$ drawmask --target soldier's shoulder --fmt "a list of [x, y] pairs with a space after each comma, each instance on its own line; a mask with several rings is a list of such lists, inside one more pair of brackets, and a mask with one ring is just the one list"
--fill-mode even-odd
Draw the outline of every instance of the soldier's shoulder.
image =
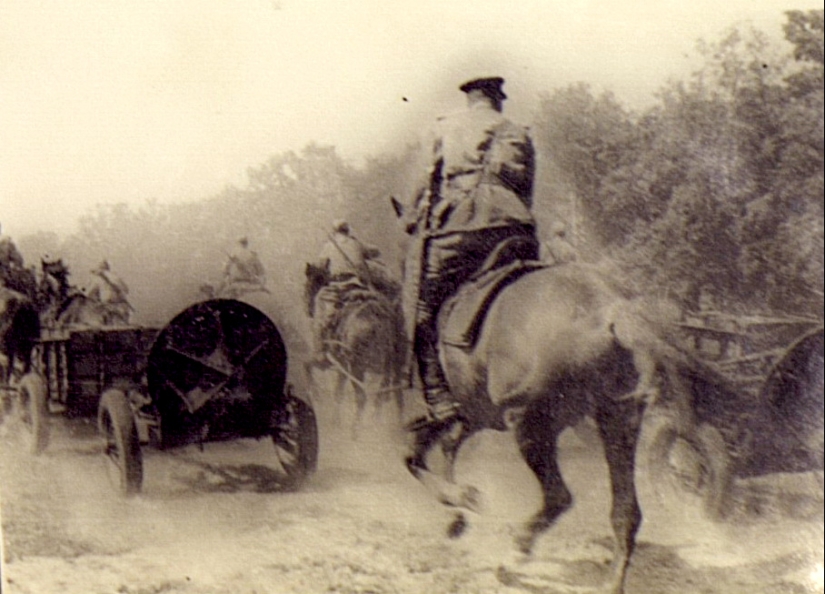
[[529, 127], [514, 122], [506, 117], [502, 116], [500, 120], [497, 123], [496, 128], [500, 133], [514, 136], [529, 137], [530, 133]]

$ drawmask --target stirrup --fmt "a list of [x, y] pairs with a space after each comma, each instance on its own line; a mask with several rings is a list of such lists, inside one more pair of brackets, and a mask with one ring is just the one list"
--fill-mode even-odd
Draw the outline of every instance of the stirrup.
[[458, 412], [460, 408], [459, 404], [451, 400], [443, 400], [429, 406], [428, 415], [434, 422], [443, 422], [458, 418]]
[[429, 412], [425, 415], [418, 417], [406, 424], [405, 429], [407, 432], [416, 433], [426, 430], [434, 430], [446, 429], [452, 426], [454, 423], [462, 420], [462, 416], [458, 413], [459, 405], [452, 403], [449, 411], [444, 411], [437, 416]]

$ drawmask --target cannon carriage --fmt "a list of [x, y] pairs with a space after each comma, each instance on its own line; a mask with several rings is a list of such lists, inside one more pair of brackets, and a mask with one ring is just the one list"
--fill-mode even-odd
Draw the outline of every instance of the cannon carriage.
[[140, 491], [143, 477], [142, 446], [162, 449], [245, 438], [272, 439], [275, 457], [286, 486], [295, 487], [316, 468], [318, 446], [317, 426], [312, 405], [297, 395], [287, 380], [288, 351], [278, 327], [263, 313], [248, 303], [231, 299], [214, 299], [194, 304], [174, 317], [164, 328], [110, 327], [43, 332], [35, 350], [33, 370], [19, 381], [15, 390], [17, 416], [23, 420], [32, 453], [43, 452], [49, 441], [49, 417], [58, 414], [70, 417], [96, 417], [110, 471], [117, 490], [126, 495]]
[[[717, 375], [714, 383], [699, 375], [682, 377], [683, 381], [692, 385], [696, 397], [689, 401], [654, 406], [650, 429], [649, 468], [659, 489], [668, 487], [699, 495], [709, 516], [719, 518], [728, 513], [733, 482], [780, 473], [823, 472], [823, 452], [823, 326], [813, 320], [759, 320], [758, 328], [762, 333], [750, 330], [690, 326], [689, 335], [693, 341], [723, 338], [724, 346], [716, 356], [703, 359]], [[746, 347], [736, 350], [735, 340]], [[763, 335], [769, 335], [772, 341], [767, 343]]]

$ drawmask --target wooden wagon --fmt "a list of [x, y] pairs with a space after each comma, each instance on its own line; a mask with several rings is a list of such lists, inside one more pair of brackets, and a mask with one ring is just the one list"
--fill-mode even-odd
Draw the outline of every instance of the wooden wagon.
[[311, 403], [297, 396], [287, 381], [287, 351], [280, 332], [269, 318], [251, 305], [232, 299], [215, 299], [198, 303], [179, 313], [165, 328], [115, 327], [44, 332], [36, 348], [34, 367], [16, 386], [16, 409], [27, 430], [30, 450], [36, 454], [48, 448], [50, 417], [57, 414], [73, 417], [97, 417], [105, 455], [119, 491], [125, 495], [140, 491], [143, 477], [142, 445], [161, 449], [243, 438], [270, 438], [286, 484], [295, 486], [316, 468], [318, 447], [317, 425]]

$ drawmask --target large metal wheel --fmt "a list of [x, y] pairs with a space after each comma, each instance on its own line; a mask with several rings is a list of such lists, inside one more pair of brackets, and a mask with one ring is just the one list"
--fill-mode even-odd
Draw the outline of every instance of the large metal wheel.
[[17, 386], [14, 408], [14, 417], [22, 427], [27, 449], [31, 453], [36, 455], [41, 453], [46, 449], [49, 439], [48, 397], [44, 379], [38, 373], [33, 371], [23, 376]]
[[316, 417], [312, 408], [309, 404], [289, 393], [288, 393], [284, 408], [275, 415], [276, 420], [272, 428], [272, 438], [277, 457], [286, 476], [287, 484], [294, 489], [301, 485], [317, 468], [318, 452], [318, 433]]
[[273, 413], [283, 407], [287, 359], [285, 345], [278, 330], [268, 317], [257, 309], [243, 302], [226, 299], [216, 299], [195, 304], [176, 316], [157, 338], [149, 355], [146, 374], [149, 394], [160, 416], [161, 430], [161, 448], [245, 437], [263, 437], [269, 435]]
[[661, 415], [650, 428], [653, 436], [648, 449], [648, 469], [649, 477], [658, 497], [664, 499], [673, 496], [683, 500], [687, 496], [698, 497], [706, 516], [715, 520], [722, 519], [727, 511], [732, 479], [730, 468], [731, 460], [721, 433], [710, 424], [704, 423], [690, 431], [684, 431], [670, 415]]
[[99, 407], [98, 420], [99, 429], [104, 441], [104, 453], [107, 465], [107, 472], [113, 485], [121, 495], [129, 496], [140, 492], [143, 476], [142, 453], [133, 414], [126, 395], [123, 391], [116, 389], [109, 389], [102, 395]]
[[824, 335], [821, 327], [796, 340], [770, 372], [760, 392], [761, 414], [750, 429], [754, 436], [754, 452], [749, 469], [756, 474], [768, 471], [779, 472], [820, 471], [824, 469], [823, 452], [825, 440], [825, 357], [823, 353]]

